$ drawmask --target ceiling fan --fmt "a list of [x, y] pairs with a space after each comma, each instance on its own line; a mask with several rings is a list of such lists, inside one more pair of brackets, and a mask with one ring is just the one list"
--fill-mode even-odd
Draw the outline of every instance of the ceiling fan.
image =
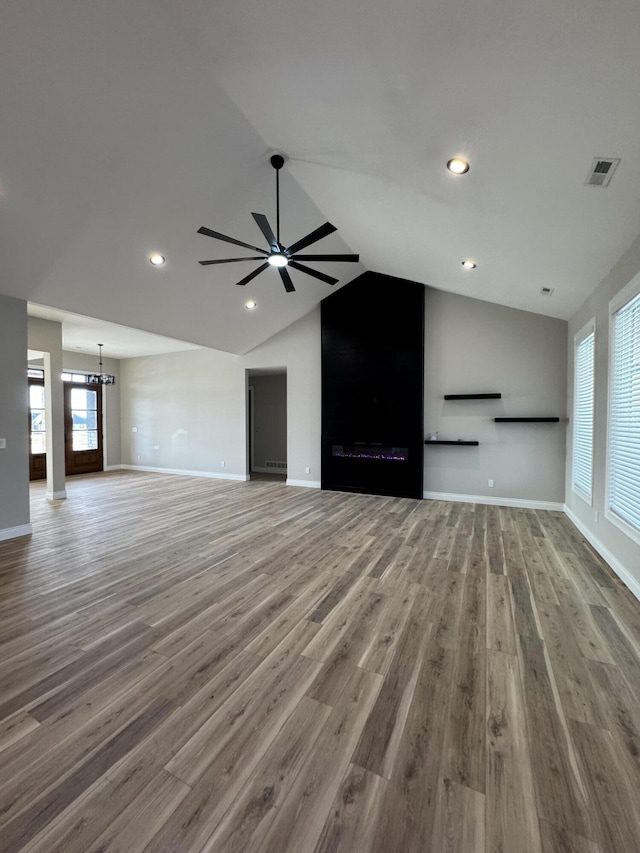
[[333, 262], [358, 262], [359, 254], [297, 254], [303, 249], [327, 236], [338, 229], [328, 222], [286, 248], [280, 241], [280, 208], [279, 173], [285, 161], [283, 155], [275, 154], [269, 159], [276, 173], [276, 229], [275, 234], [264, 214], [252, 213], [253, 217], [269, 245], [268, 251], [204, 227], [198, 228], [198, 233], [252, 250], [261, 254], [249, 257], [199, 261], [202, 266], [243, 261], [264, 261], [260, 266], [236, 284], [243, 287], [271, 265], [277, 268], [286, 291], [291, 292], [295, 291], [287, 266], [332, 285], [339, 280], [298, 262], [300, 261]]

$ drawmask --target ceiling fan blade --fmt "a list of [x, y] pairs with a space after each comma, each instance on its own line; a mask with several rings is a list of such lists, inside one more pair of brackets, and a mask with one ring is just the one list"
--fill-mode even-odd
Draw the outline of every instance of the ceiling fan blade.
[[278, 271], [280, 274], [286, 292], [290, 293], [295, 291], [295, 288], [287, 270], [285, 267], [277, 267]]
[[243, 286], [250, 282], [254, 278], [267, 268], [269, 265], [268, 263], [264, 263], [251, 273], [242, 280], [237, 282], [236, 285]]
[[359, 254], [330, 254], [320, 255], [304, 254], [302, 255], [296, 255], [295, 260], [314, 261], [349, 262], [359, 262]]
[[262, 214], [251, 213], [270, 246], [272, 252], [280, 252], [280, 247], [276, 238], [270, 226], [266, 216]]
[[198, 233], [220, 240], [259, 252], [263, 255], [267, 255], [270, 253], [265, 250], [227, 236], [212, 230], [205, 227], [198, 228]]
[[217, 260], [211, 260], [199, 261], [199, 265], [200, 264], [204, 266], [209, 265], [219, 264], [242, 261], [253, 260], [263, 260], [263, 256], [254, 256], [256, 257], [237, 258], [233, 258]]
[[286, 251], [288, 255], [293, 255], [298, 251], [327, 236], [337, 230], [337, 228], [327, 221], [325, 224], [316, 229], [312, 232], [287, 248]]
[[328, 284], [332, 285], [338, 282], [338, 279], [334, 278], [316, 270], [307, 267], [292, 260], [289, 261], [289, 266], [299, 271], [303, 272]]

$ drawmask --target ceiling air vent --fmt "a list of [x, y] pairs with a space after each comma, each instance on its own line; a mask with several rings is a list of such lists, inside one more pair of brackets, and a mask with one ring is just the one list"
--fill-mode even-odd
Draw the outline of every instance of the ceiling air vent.
[[546, 286], [541, 287], [541, 294], [546, 296], [550, 296], [554, 293], [554, 288]]
[[604, 187], [608, 186], [619, 163], [621, 158], [594, 158], [593, 162], [586, 181], [586, 186]]

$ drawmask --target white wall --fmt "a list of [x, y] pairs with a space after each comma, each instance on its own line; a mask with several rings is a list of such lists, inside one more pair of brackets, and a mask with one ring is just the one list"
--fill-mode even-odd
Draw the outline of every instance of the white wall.
[[571, 463], [573, 450], [571, 429], [568, 433], [566, 463], [566, 501], [568, 514], [632, 589], [640, 598], [640, 546], [604, 516], [605, 505], [609, 344], [609, 301], [640, 272], [640, 238], [638, 238], [611, 271], [601, 284], [570, 320], [568, 328], [568, 363], [569, 413], [573, 413], [574, 336], [592, 319], [596, 319], [595, 354], [595, 412], [593, 501], [591, 507], [573, 491]]
[[209, 475], [244, 479], [248, 476], [246, 450], [246, 370], [256, 368], [287, 369], [287, 446], [288, 479], [302, 484], [317, 485], [320, 479], [320, 311], [315, 310], [243, 357], [208, 349], [143, 358], [122, 360], [120, 386], [122, 463], [127, 466], [199, 473]]
[[120, 392], [122, 463], [130, 466], [214, 474], [244, 479], [246, 473], [245, 446], [245, 406], [244, 371], [239, 356], [203, 348], [198, 350], [140, 358], [121, 360], [121, 388]]
[[[426, 495], [443, 494], [461, 497], [477, 496], [486, 501], [508, 503], [522, 501], [532, 505], [563, 504], [566, 419], [566, 322], [543, 316], [427, 288], [425, 304], [425, 436], [437, 430], [440, 439], [479, 440], [479, 447], [425, 446], [424, 487]], [[529, 416], [560, 416], [559, 424], [496, 424], [493, 417], [524, 417]], [[502, 399], [483, 401], [444, 401], [444, 394], [484, 393], [501, 392]], [[494, 488], [487, 486], [490, 479], [494, 481]]]
[[253, 389], [253, 430], [254, 436], [252, 470], [265, 471], [276, 470], [265, 466], [268, 461], [287, 462], [287, 382], [285, 373], [277, 375], [255, 375], [250, 377], [249, 382]]
[[6, 440], [6, 447], [0, 450], [0, 539], [10, 538], [31, 532], [29, 506], [28, 431], [27, 408], [28, 395], [26, 370], [27, 366], [27, 324], [26, 301], [0, 295], [0, 437]]

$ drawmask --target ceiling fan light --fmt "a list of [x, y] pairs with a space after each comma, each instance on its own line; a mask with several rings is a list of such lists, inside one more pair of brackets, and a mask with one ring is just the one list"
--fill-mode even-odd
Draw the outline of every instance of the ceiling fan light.
[[460, 175], [465, 173], [469, 171], [469, 164], [465, 159], [458, 157], [450, 159], [447, 163], [447, 169], [454, 174]]
[[275, 267], [284, 267], [288, 265], [289, 259], [285, 254], [281, 253], [271, 253], [268, 258], [268, 263]]

